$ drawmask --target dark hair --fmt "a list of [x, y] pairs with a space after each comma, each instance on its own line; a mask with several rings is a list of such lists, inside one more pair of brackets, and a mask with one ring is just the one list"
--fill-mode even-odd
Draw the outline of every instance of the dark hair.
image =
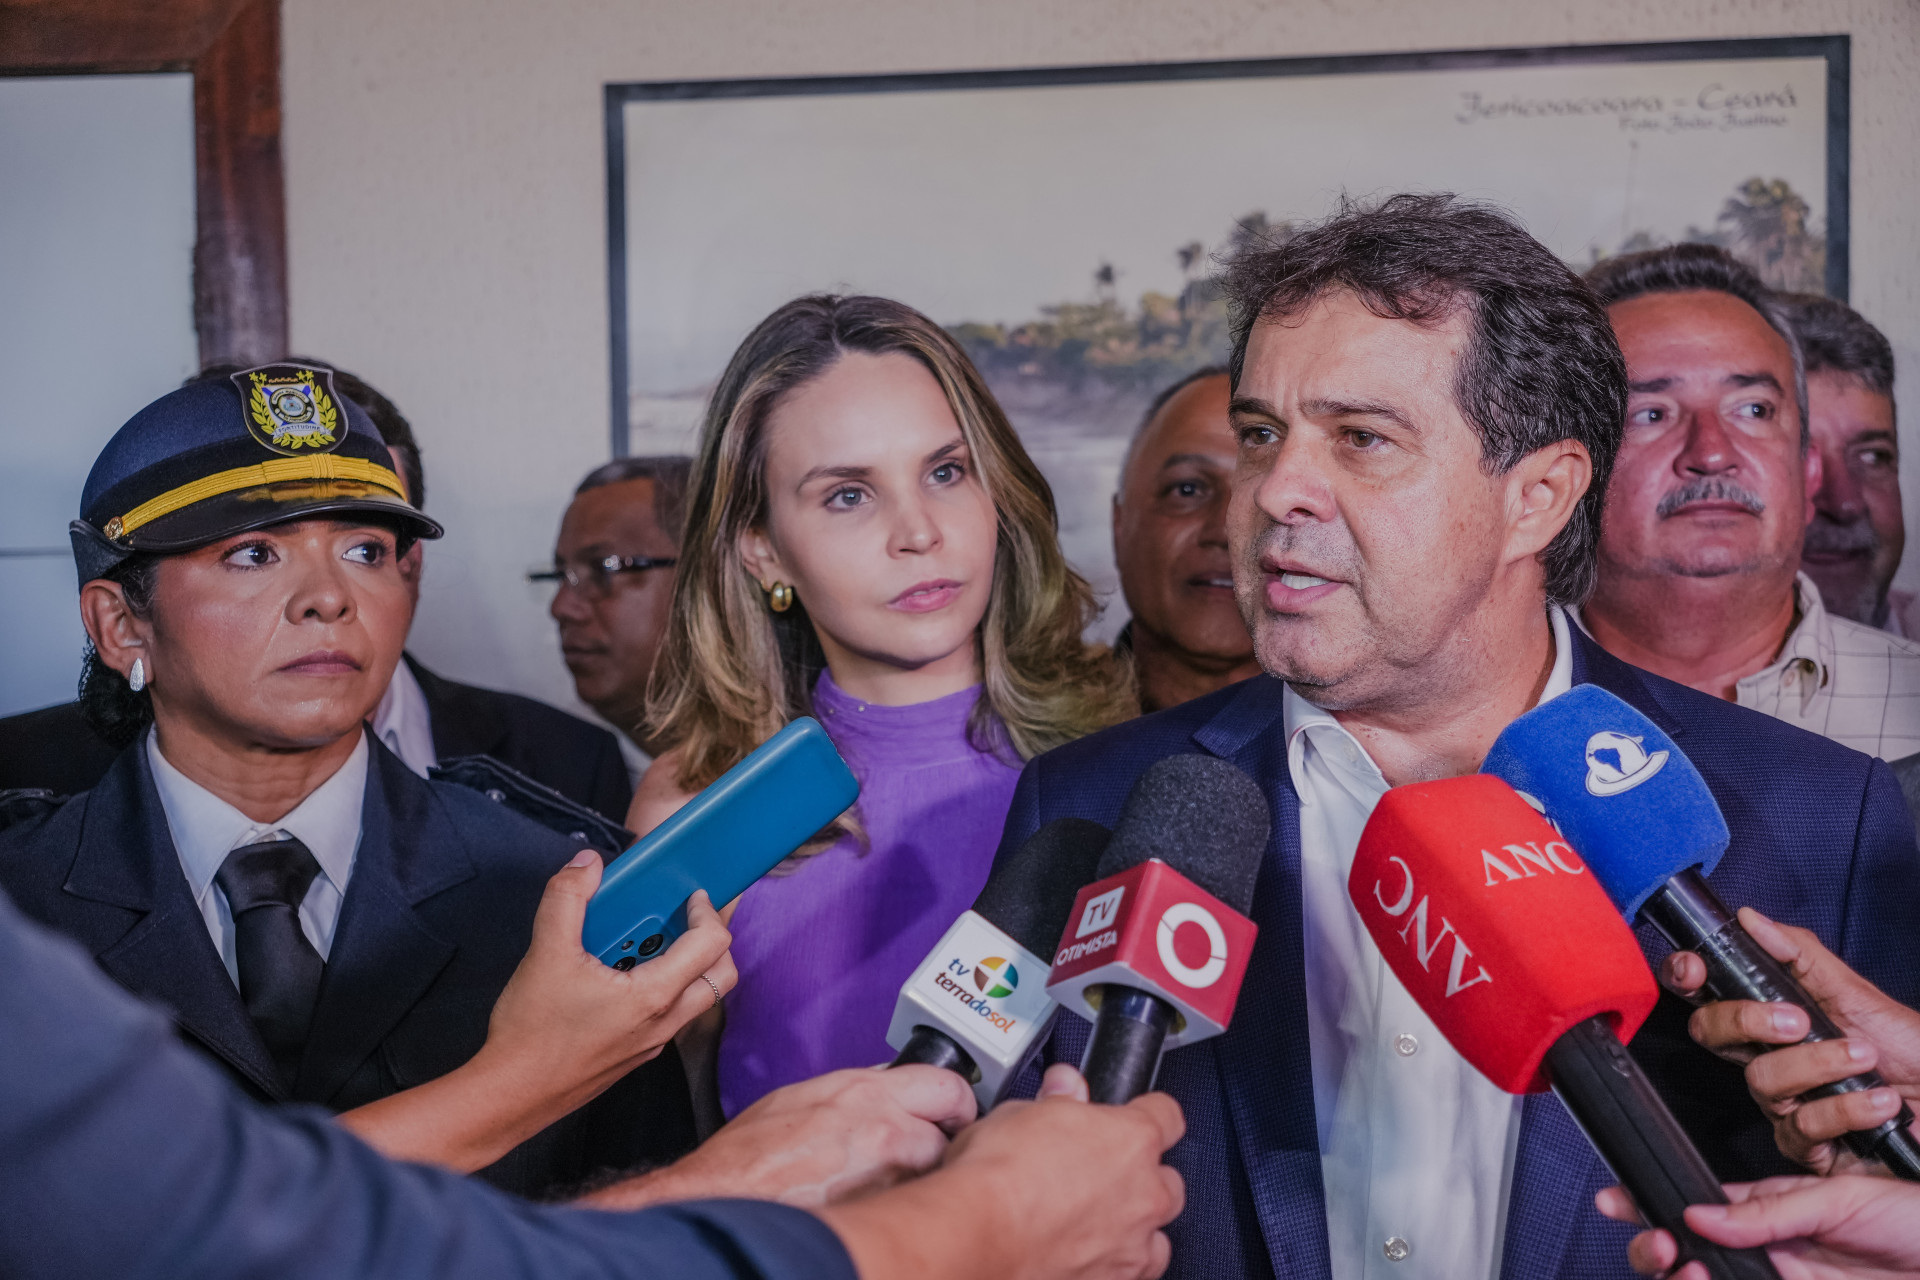
[[1454, 372], [1454, 403], [1480, 436], [1483, 465], [1490, 474], [1503, 474], [1535, 451], [1570, 438], [1584, 445], [1592, 459], [1593, 479], [1565, 527], [1542, 553], [1547, 598], [1560, 606], [1581, 603], [1593, 588], [1605, 490], [1623, 433], [1627, 393], [1624, 361], [1602, 305], [1580, 278], [1501, 209], [1443, 194], [1399, 194], [1369, 205], [1344, 202], [1336, 215], [1281, 239], [1256, 239], [1228, 260], [1222, 282], [1230, 310], [1233, 347], [1228, 371], [1237, 390], [1254, 325], [1297, 315], [1326, 293], [1349, 290], [1375, 315], [1433, 327], [1464, 311], [1470, 321], [1469, 337]]
[[1124, 486], [1124, 479], [1133, 462], [1141, 441], [1147, 430], [1174, 397], [1197, 382], [1210, 378], [1229, 376], [1229, 370], [1226, 365], [1212, 364], [1192, 371], [1165, 388], [1157, 394], [1136, 426], [1130, 440], [1120, 468], [1120, 483]]
[[681, 540], [686, 495], [693, 459], [686, 455], [659, 455], [616, 458], [597, 467], [584, 478], [575, 490], [575, 496], [606, 486], [641, 479], [653, 480], [652, 514], [660, 529], [678, 546]]
[[1895, 358], [1889, 341], [1876, 327], [1845, 303], [1817, 294], [1776, 294], [1776, 298], [1800, 344], [1806, 375], [1830, 372], [1851, 377], [1872, 393], [1892, 398], [1895, 379]]
[[[151, 698], [146, 691], [134, 692], [125, 676], [106, 664], [89, 640], [86, 645], [77, 695], [83, 718], [98, 736], [116, 748], [123, 748], [133, 743], [154, 720]], [[143, 619], [150, 613], [160, 557], [147, 553], [136, 553], [113, 567], [102, 577], [121, 586], [129, 610]]]
[[[396, 455], [402, 480], [407, 488], [407, 498], [415, 509], [424, 511], [425, 482], [420, 450], [409, 422], [386, 396], [356, 375], [326, 361], [304, 356], [289, 356], [289, 362], [330, 370], [335, 387], [367, 413], [388, 449]], [[206, 366], [184, 385], [222, 381], [248, 367], [233, 363], [217, 363]]]
[[1787, 345], [1792, 359], [1795, 401], [1800, 415], [1803, 450], [1810, 442], [1803, 348], [1779, 296], [1767, 289], [1756, 273], [1721, 247], [1694, 243], [1683, 243], [1602, 260], [1588, 271], [1586, 278], [1606, 306], [1654, 293], [1709, 291], [1724, 293], [1750, 305]]

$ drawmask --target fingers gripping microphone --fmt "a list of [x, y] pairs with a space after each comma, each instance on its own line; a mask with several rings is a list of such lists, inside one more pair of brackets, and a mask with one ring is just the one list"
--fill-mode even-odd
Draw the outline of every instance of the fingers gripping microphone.
[[1151, 1088], [1163, 1051], [1222, 1033], [1229, 1023], [1258, 929], [1247, 917], [1272, 822], [1267, 800], [1250, 778], [1222, 759], [1197, 755], [1179, 755], [1160, 760], [1135, 782], [1098, 869], [1101, 878], [1080, 890], [1055, 957], [1048, 988], [1056, 1001], [1095, 1022], [1082, 1067], [1094, 1102], [1123, 1103]]
[[[1650, 922], [1675, 948], [1699, 954], [1707, 969], [1706, 991], [1714, 999], [1789, 1002], [1807, 1011], [1811, 1029], [1805, 1041], [1837, 1040], [1843, 1035], [1784, 967], [1752, 939], [1706, 881], [1730, 842], [1728, 828], [1703, 777], [1669, 737], [1640, 712], [1604, 689], [1584, 684], [1518, 718], [1500, 735], [1486, 760], [1484, 772], [1496, 775], [1539, 802], [1627, 916]], [[1913, 1111], [1904, 1105], [1898, 1115], [1872, 1130], [1847, 1134], [1848, 1146], [1863, 1158], [1879, 1158], [1896, 1176], [1920, 1182], [1920, 1142], [1912, 1133]], [[1814, 1089], [1807, 1098], [1885, 1087], [1878, 1073], [1869, 1072]]]
[[[1504, 782], [1482, 775], [1393, 788], [1381, 799], [1363, 832], [1349, 879], [1349, 897], [1396, 977], [1455, 1049], [1497, 1086], [1511, 1094], [1553, 1089], [1651, 1225], [1667, 1229], [1680, 1244], [1680, 1261], [1700, 1260], [1715, 1280], [1779, 1280], [1763, 1250], [1731, 1250], [1695, 1236], [1682, 1217], [1688, 1204], [1726, 1204], [1723, 1189], [1624, 1046], [1652, 1010], [1660, 994], [1633, 935], [1575, 850]], [[1509, 878], [1500, 869], [1524, 861], [1531, 873]]]
[[1046, 1038], [1059, 1011], [1042, 982], [1051, 946], [1065, 927], [1079, 887], [1093, 877], [1112, 833], [1096, 822], [1066, 817], [1047, 824], [995, 867], [971, 910], [962, 914], [902, 988], [886, 1040], [899, 1053], [893, 1064], [926, 1063], [951, 1069], [971, 1082], [983, 1113], [1002, 1099]]

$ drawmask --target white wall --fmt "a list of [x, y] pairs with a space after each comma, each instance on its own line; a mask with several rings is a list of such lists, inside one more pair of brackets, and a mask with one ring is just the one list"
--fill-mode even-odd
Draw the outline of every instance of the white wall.
[[192, 254], [195, 233], [194, 150], [191, 76], [184, 74], [0, 78], [0, 444], [7, 462], [0, 470], [0, 693], [0, 716], [73, 699], [84, 645], [67, 524], [77, 516], [81, 487], [100, 448], [133, 412], [198, 369], [193, 319]]
[[[963, 3], [760, 0], [491, 0], [285, 0], [284, 101], [294, 347], [357, 370], [393, 397], [415, 422], [427, 452], [429, 505], [451, 532], [432, 552], [415, 649], [450, 675], [571, 701], [541, 594], [516, 579], [546, 556], [569, 487], [606, 453], [608, 381], [602, 85], [608, 81], [895, 71], [1629, 41], [1847, 33], [1853, 37], [1852, 255], [1854, 304], [1888, 332], [1910, 380], [1920, 373], [1920, 11], [1912, 0], [1291, 0], [967, 0]], [[1920, 523], [1920, 445], [1907, 460], [1910, 522]], [[1920, 586], [1920, 551], [1902, 577]]]

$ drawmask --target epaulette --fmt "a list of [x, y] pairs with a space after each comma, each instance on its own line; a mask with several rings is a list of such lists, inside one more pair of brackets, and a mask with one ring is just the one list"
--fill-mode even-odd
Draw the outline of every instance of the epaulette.
[[59, 796], [44, 788], [0, 789], [0, 830], [25, 821], [48, 814], [65, 804], [69, 797]]
[[430, 778], [469, 788], [529, 819], [576, 842], [597, 849], [610, 860], [626, 850], [638, 839], [633, 833], [604, 816], [487, 755], [472, 755], [444, 761], [428, 770]]

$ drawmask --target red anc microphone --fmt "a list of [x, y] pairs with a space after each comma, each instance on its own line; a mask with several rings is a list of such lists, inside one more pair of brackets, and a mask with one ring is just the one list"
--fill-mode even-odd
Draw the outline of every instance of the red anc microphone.
[[1150, 1089], [1164, 1051], [1222, 1033], [1230, 1022], [1258, 930], [1248, 917], [1270, 830], [1270, 811], [1265, 798], [1247, 775], [1220, 759], [1195, 755], [1167, 756], [1143, 773], [1130, 794], [1099, 864], [1100, 878], [1079, 891], [1055, 956], [1047, 988], [1054, 1001], [1095, 1023], [1082, 1066], [1093, 1102], [1123, 1103]]
[[1349, 895], [1390, 969], [1457, 1052], [1500, 1088], [1513, 1094], [1553, 1089], [1649, 1222], [1675, 1235], [1682, 1263], [1698, 1259], [1716, 1280], [1779, 1280], [1762, 1249], [1732, 1250], [1700, 1238], [1683, 1221], [1687, 1205], [1728, 1203], [1716, 1178], [1624, 1046], [1653, 1009], [1660, 993], [1634, 937], [1604, 888], [1558, 831], [1501, 779], [1483, 774], [1395, 788], [1383, 796], [1364, 829], [1349, 878]]

